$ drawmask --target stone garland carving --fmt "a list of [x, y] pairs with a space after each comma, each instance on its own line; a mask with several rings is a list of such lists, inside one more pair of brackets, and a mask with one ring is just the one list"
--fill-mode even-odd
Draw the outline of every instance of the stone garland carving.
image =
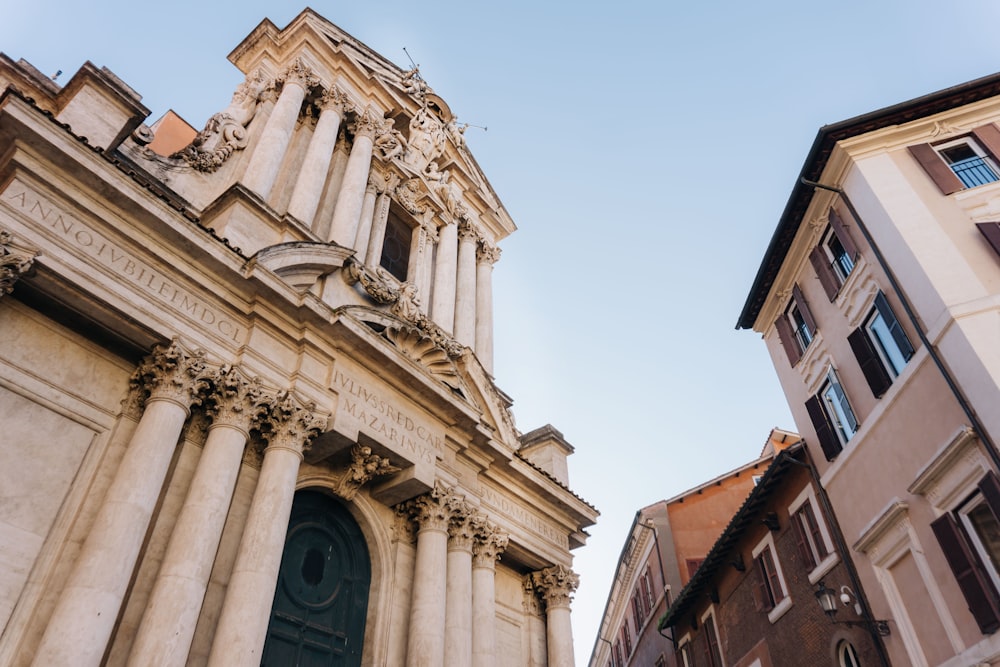
[[187, 407], [200, 404], [211, 383], [212, 374], [205, 362], [205, 354], [202, 350], [189, 351], [182, 347], [175, 338], [169, 345], [156, 347], [151, 355], [146, 358], [132, 375], [129, 385], [142, 391], [146, 397], [146, 402], [153, 398], [171, 400]]
[[312, 438], [319, 434], [326, 425], [329, 417], [314, 412], [315, 406], [310, 403], [305, 405], [287, 391], [279, 393], [271, 404], [270, 410], [262, 419], [262, 432], [268, 442], [268, 448], [288, 449], [302, 454], [309, 450]]
[[373, 453], [370, 447], [366, 446], [356, 445], [351, 450], [352, 462], [338, 484], [334, 492], [348, 501], [353, 500], [362, 486], [377, 477], [399, 472], [400, 468], [391, 464], [389, 459]]
[[562, 607], [568, 607], [579, 584], [579, 576], [564, 566], [556, 565], [530, 574], [532, 587], [544, 599], [547, 608]]
[[474, 540], [473, 545], [473, 567], [494, 567], [501, 555], [508, 545], [509, 541], [509, 535], [502, 531], [497, 525], [480, 515], [473, 519]]
[[12, 292], [14, 284], [32, 267], [36, 253], [29, 255], [17, 251], [12, 248], [13, 236], [5, 230], [0, 230], [0, 298]]
[[195, 170], [207, 173], [215, 172], [230, 158], [235, 151], [246, 147], [248, 140], [246, 127], [255, 115], [259, 105], [267, 92], [275, 90], [274, 82], [266, 78], [261, 70], [257, 69], [246, 78], [235, 91], [229, 106], [225, 110], [210, 117], [205, 127], [195, 138], [192, 143], [170, 157], [184, 160]]
[[352, 259], [346, 263], [344, 275], [346, 282], [350, 285], [360, 283], [368, 296], [378, 304], [386, 305], [394, 303], [399, 299], [400, 291], [388, 278], [387, 273], [380, 266], [373, 272], [361, 263]]

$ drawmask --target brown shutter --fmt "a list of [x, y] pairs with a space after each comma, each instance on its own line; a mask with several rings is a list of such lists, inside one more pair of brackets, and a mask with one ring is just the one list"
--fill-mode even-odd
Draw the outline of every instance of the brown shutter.
[[759, 557], [756, 559], [755, 576], [752, 581], [752, 594], [755, 610], [763, 612], [770, 611], [773, 607], [767, 586], [764, 565]]
[[964, 186], [948, 165], [940, 157], [930, 144], [920, 144], [907, 147], [909, 151], [944, 195], [948, 195], [964, 189]]
[[996, 590], [983, 571], [981, 562], [974, 550], [970, 547], [960, 525], [951, 513], [946, 513], [930, 524], [971, 612], [983, 634], [991, 634], [1000, 628], [1000, 608], [998, 608]]
[[978, 486], [988, 506], [998, 520], [1000, 520], [1000, 478], [995, 472], [991, 471], [979, 482]]
[[809, 330], [811, 335], [815, 336], [817, 329], [816, 322], [800, 289], [796, 283], [792, 290], [793, 298]]
[[825, 457], [829, 461], [834, 460], [841, 450], [842, 446], [836, 434], [818, 395], [814, 395], [804, 404], [816, 431], [818, 440]]
[[1000, 164], [1000, 129], [992, 123], [972, 129], [972, 135], [979, 144], [989, 152], [995, 163]]
[[863, 373], [875, 397], [879, 398], [888, 390], [892, 383], [892, 379], [883, 364], [864, 326], [854, 330], [848, 337], [848, 341], [857, 359]]
[[801, 356], [801, 351], [792, 330], [791, 324], [786, 316], [783, 313], [775, 322], [775, 326], [778, 332], [779, 337], [791, 365], [795, 366]]
[[799, 551], [804, 563], [809, 571], [813, 570], [817, 564], [808, 543], [808, 540], [806, 535], [805, 518], [803, 511], [801, 509], [791, 517], [791, 521], [795, 528], [795, 534]]
[[1000, 254], [1000, 222], [984, 222], [975, 224], [980, 232], [986, 239], [997, 254]]
[[816, 246], [811, 252], [809, 258], [828, 297], [832, 302], [839, 290], [839, 282], [827, 258], [826, 254], [821, 246]]
[[835, 209], [831, 208], [829, 212], [829, 222], [835, 234], [852, 260], [856, 260], [858, 253], [858, 248], [846, 227], [842, 219]]

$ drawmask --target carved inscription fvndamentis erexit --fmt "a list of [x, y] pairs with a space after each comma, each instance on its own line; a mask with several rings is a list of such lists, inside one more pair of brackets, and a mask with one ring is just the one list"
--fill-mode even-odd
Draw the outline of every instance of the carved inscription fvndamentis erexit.
[[123, 283], [133, 285], [155, 301], [160, 302], [205, 328], [210, 329], [235, 342], [241, 342], [245, 336], [245, 329], [183, 288], [163, 273], [157, 270], [66, 211], [58, 207], [44, 196], [15, 177], [0, 195], [0, 201], [28, 220], [49, 231], [72, 251], [95, 260], [118, 276]]

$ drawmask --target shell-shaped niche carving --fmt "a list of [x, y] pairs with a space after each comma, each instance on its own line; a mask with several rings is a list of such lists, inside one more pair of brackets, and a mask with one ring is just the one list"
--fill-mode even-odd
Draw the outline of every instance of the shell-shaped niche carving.
[[400, 353], [426, 368], [433, 376], [451, 386], [457, 386], [457, 373], [447, 353], [436, 345], [434, 341], [417, 330], [405, 327], [390, 327], [385, 330], [384, 336], [396, 346]]

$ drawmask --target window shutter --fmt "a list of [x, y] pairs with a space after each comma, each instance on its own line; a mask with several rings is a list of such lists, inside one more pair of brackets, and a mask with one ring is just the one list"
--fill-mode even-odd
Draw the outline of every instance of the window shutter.
[[948, 563], [965, 598], [971, 612], [983, 634], [991, 634], [1000, 628], [1000, 609], [997, 604], [997, 592], [982, 570], [982, 566], [975, 552], [971, 549], [959, 524], [952, 514], [946, 513], [930, 524]]
[[813, 570], [816, 566], [816, 564], [812, 551], [809, 547], [808, 541], [806, 535], [806, 528], [804, 525], [805, 518], [801, 509], [792, 516], [792, 523], [795, 527], [795, 534], [799, 551], [804, 563], [809, 571]]
[[832, 302], [835, 297], [839, 289], [839, 283], [827, 258], [826, 254], [821, 246], [817, 246], [811, 252], [809, 258], [828, 297]]
[[817, 438], [825, 457], [829, 461], [833, 461], [842, 449], [840, 442], [835, 433], [825, 410], [818, 395], [813, 395], [805, 404], [806, 408], [817, 434]]
[[810, 331], [814, 336], [817, 331], [817, 327], [814, 319], [806, 301], [797, 284], [793, 286], [792, 293], [798, 309]]
[[930, 144], [920, 144], [907, 147], [909, 151], [945, 196], [964, 189], [964, 186], [948, 165], [944, 162]]
[[989, 152], [994, 161], [1000, 163], [1000, 129], [992, 123], [972, 129], [972, 135], [979, 144]]
[[755, 610], [762, 612], [770, 611], [773, 607], [767, 587], [766, 580], [766, 575], [764, 571], [764, 567], [759, 557], [756, 561], [756, 576], [753, 580], [753, 586], [752, 593]]
[[979, 482], [978, 486], [988, 506], [995, 516], [1000, 520], [1000, 478], [995, 472], [991, 471]]
[[896, 318], [883, 293], [881, 291], [876, 295], [875, 304], [876, 308], [889, 328], [890, 332], [904, 359], [908, 361], [913, 356], [914, 350], [901, 326]]
[[831, 208], [829, 212], [829, 222], [835, 234], [840, 241], [845, 250], [852, 259], [856, 259], [858, 254], [858, 249], [846, 227], [842, 219], [835, 209]]
[[775, 326], [778, 332], [780, 342], [781, 342], [789, 359], [790, 365], [795, 366], [801, 356], [801, 352], [797, 341], [794, 336], [792, 329], [791, 324], [786, 316], [783, 314], [775, 321]]
[[848, 341], [857, 359], [863, 373], [875, 397], [880, 398], [891, 386], [892, 381], [863, 325], [852, 332], [848, 337]]
[[984, 222], [975, 224], [980, 232], [986, 239], [996, 253], [1000, 254], [1000, 223], [996, 222]]

